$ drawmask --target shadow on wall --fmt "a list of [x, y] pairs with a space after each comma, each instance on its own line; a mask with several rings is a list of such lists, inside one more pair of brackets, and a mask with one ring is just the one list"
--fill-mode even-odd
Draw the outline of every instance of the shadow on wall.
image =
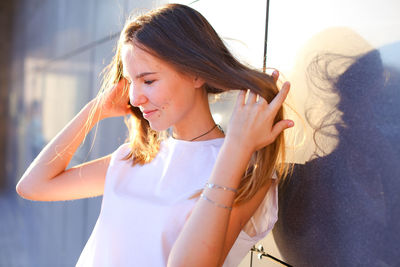
[[[274, 229], [274, 236], [279, 249], [286, 260], [295, 266], [400, 266], [398, 251], [400, 240], [400, 152], [400, 68], [385, 65], [378, 50], [372, 49], [359, 55], [345, 55], [333, 52], [325, 52], [313, 58], [307, 70], [308, 80], [308, 87], [325, 107], [322, 114], [314, 101], [306, 106], [306, 118], [313, 131], [313, 138], [316, 149], [312, 157], [304, 164], [296, 164], [292, 175], [281, 185], [279, 219]], [[324, 148], [325, 143], [331, 143], [333, 138], [336, 146], [328, 153]], [[391, 50], [394, 55], [400, 56], [399, 44], [393, 44]], [[327, 31], [317, 38], [321, 38], [332, 31]]]

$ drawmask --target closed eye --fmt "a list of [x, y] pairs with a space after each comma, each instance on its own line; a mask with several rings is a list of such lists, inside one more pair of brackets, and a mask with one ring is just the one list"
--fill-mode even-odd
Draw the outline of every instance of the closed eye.
[[152, 84], [155, 80], [145, 80], [144, 83], [148, 85]]

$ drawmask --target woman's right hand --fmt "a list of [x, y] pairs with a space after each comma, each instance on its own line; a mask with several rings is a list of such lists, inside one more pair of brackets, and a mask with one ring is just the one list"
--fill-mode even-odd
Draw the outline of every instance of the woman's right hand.
[[101, 110], [101, 117], [104, 118], [122, 116], [126, 115], [130, 113], [129, 98], [129, 82], [125, 78], [121, 78], [121, 80], [113, 87], [105, 91], [98, 96], [99, 100], [99, 107], [97, 108]]

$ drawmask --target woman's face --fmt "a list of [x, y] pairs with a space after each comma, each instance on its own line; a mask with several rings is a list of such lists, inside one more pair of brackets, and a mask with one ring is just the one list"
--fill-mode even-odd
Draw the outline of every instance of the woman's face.
[[149, 121], [151, 128], [158, 131], [164, 130], [181, 122], [189, 115], [196, 100], [196, 87], [199, 87], [199, 81], [193, 77], [190, 77], [177, 72], [174, 68], [167, 63], [155, 57], [134, 45], [130, 44], [125, 44], [122, 49], [122, 60], [124, 68], [124, 75], [130, 83], [129, 95], [130, 99], [130, 103], [134, 106], [139, 107], [142, 112], [145, 119]]

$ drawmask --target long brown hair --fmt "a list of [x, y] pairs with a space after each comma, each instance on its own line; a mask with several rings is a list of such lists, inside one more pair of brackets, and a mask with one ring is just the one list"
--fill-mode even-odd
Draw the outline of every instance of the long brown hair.
[[[109, 88], [120, 80], [123, 74], [123, 67], [121, 57], [121, 49], [124, 44], [134, 44], [160, 59], [170, 64], [178, 71], [184, 74], [196, 75], [205, 81], [204, 88], [208, 93], [216, 94], [230, 90], [245, 90], [249, 89], [263, 97], [269, 102], [277, 95], [278, 89], [272, 77], [262, 72], [244, 65], [234, 58], [210, 24], [199, 12], [187, 6], [179, 4], [169, 4], [127, 21], [120, 35], [115, 56], [110, 64], [106, 69], [102, 86], [102, 90]], [[285, 145], [283, 132], [273, 143], [262, 149], [255, 152], [241, 181], [235, 200], [235, 204], [240, 204], [252, 198], [259, 188], [269, 183], [274, 171], [278, 173], [278, 179], [285, 177], [288, 171], [285, 161]], [[130, 133], [128, 139], [131, 146], [131, 153], [125, 158], [133, 161], [132, 165], [149, 163], [158, 153], [161, 140], [160, 133], [152, 130], [138, 108], [131, 106], [132, 116], [127, 123]], [[281, 108], [275, 119], [275, 123], [283, 119], [283, 108]]]

